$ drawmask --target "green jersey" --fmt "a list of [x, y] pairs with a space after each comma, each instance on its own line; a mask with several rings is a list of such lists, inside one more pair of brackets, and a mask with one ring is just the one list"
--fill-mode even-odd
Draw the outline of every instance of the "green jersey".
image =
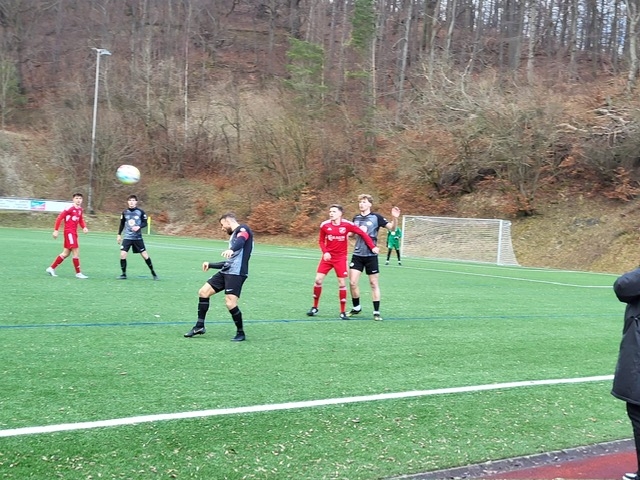
[[400, 228], [396, 226], [396, 229], [388, 232], [387, 239], [387, 247], [390, 249], [400, 249], [400, 240], [402, 237], [402, 233]]

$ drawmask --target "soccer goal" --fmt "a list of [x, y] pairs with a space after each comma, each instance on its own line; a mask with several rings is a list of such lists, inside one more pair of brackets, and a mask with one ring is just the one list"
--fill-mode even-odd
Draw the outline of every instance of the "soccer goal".
[[403, 232], [401, 249], [403, 256], [410, 256], [465, 261], [492, 263], [500, 265], [518, 265], [511, 241], [511, 222], [507, 220], [419, 216], [403, 216], [402, 227]]

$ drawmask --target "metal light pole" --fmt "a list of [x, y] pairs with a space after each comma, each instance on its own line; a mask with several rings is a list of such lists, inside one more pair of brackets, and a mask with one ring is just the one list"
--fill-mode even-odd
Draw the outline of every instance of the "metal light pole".
[[96, 132], [97, 114], [99, 82], [100, 61], [101, 55], [111, 55], [111, 52], [105, 49], [93, 47], [93, 50], [95, 50], [97, 55], [95, 83], [92, 130], [90, 163], [89, 174], [88, 200], [87, 205], [88, 213], [94, 213], [92, 199], [93, 201], [93, 174], [95, 159], [95, 144]]

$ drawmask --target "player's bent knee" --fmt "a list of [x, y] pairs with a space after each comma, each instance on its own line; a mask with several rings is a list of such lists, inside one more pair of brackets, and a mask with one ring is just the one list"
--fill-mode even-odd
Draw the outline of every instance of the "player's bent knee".
[[215, 293], [212, 287], [207, 283], [199, 289], [198, 294], [199, 298], [208, 298], [212, 296]]

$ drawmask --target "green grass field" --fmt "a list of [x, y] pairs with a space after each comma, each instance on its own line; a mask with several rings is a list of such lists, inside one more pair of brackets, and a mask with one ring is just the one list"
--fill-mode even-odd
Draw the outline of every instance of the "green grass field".
[[[631, 437], [623, 403], [610, 396], [610, 380], [374, 399], [376, 395], [552, 379], [576, 379], [613, 374], [625, 308], [612, 295], [613, 275], [405, 259], [402, 266], [381, 266], [383, 323], [371, 321], [370, 291], [365, 277], [360, 281], [365, 312], [351, 321], [338, 321], [337, 281], [328, 275], [317, 317], [307, 318], [319, 250], [278, 247], [257, 242], [240, 305], [244, 315], [247, 342], [230, 342], [236, 331], [220, 296], [212, 297], [206, 335], [186, 340], [183, 335], [195, 322], [198, 289], [210, 275], [199, 270], [203, 261], [217, 261], [226, 242], [161, 236], [146, 236], [147, 247], [161, 281], [153, 282], [141, 256], [129, 254], [128, 281], [118, 281], [119, 255], [114, 233], [81, 235], [81, 263], [88, 280], [76, 280], [70, 260], [63, 262], [55, 279], [43, 272], [61, 250], [61, 240], [52, 240], [50, 230], [0, 228], [2, 286], [0, 292], [0, 478], [129, 479], [163, 478], [238, 479], [377, 479]], [[43, 433], [9, 434], [17, 429], [211, 410], [221, 414]], [[273, 404], [348, 399], [314, 407], [306, 403], [272, 411]], [[255, 406], [255, 411], [224, 410]]]

